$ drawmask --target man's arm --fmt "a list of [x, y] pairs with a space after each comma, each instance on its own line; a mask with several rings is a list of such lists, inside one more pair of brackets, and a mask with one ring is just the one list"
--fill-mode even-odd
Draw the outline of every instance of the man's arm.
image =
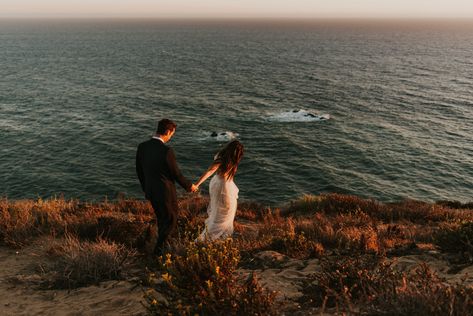
[[135, 163], [136, 167], [136, 172], [143, 192], [145, 192], [144, 172], [141, 162], [141, 152], [140, 147], [139, 145], [136, 154], [136, 159]]
[[186, 191], [190, 192], [192, 189], [192, 183], [183, 176], [177, 164], [174, 151], [172, 148], [169, 148], [166, 158], [169, 170], [174, 180], [178, 182], [180, 186], [184, 188]]

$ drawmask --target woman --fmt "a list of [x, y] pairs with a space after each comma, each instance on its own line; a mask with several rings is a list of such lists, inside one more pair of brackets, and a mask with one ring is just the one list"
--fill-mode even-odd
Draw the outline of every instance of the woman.
[[233, 222], [237, 207], [238, 189], [233, 180], [239, 163], [243, 155], [243, 146], [238, 140], [233, 140], [217, 153], [212, 164], [196, 183], [197, 188], [209, 177], [216, 172], [215, 176], [211, 179], [209, 187], [210, 201], [208, 208], [208, 217], [205, 222], [205, 229], [197, 239], [198, 241], [211, 240], [231, 236], [233, 232]]

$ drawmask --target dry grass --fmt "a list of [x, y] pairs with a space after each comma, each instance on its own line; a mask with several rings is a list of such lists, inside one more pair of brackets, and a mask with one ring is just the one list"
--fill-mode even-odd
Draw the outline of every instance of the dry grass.
[[315, 212], [321, 212], [327, 214], [337, 214], [352, 213], [357, 211], [361, 211], [365, 213], [373, 219], [380, 220], [384, 222], [390, 222], [407, 221], [413, 223], [425, 224], [429, 222], [441, 222], [455, 220], [473, 220], [473, 215], [469, 207], [470, 203], [464, 205], [465, 209], [450, 208], [448, 204], [432, 204], [419, 201], [407, 200], [395, 203], [384, 204], [372, 199], [363, 199], [356, 196], [337, 194], [326, 194], [317, 196], [306, 195], [299, 199], [291, 202], [284, 210], [284, 214], [312, 214]]
[[470, 204], [447, 202], [432, 204], [416, 201], [407, 201], [385, 204], [373, 200], [338, 194], [304, 196], [281, 209], [273, 209], [258, 203], [240, 203], [236, 216], [234, 241], [197, 246], [193, 241], [202, 230], [209, 198], [196, 195], [188, 195], [179, 201], [180, 211], [177, 230], [170, 245], [173, 256], [164, 259], [160, 264], [142, 259], [151, 224], [155, 221], [154, 214], [148, 202], [122, 199], [114, 202], [90, 203], [64, 199], [12, 201], [0, 198], [0, 245], [19, 248], [42, 236], [49, 236], [61, 241], [50, 250], [56, 264], [45, 267], [50, 287], [76, 287], [124, 277], [129, 258], [139, 262], [136, 266], [153, 272], [146, 276], [147, 284], [167, 295], [166, 301], [148, 294], [147, 299], [149, 311], [155, 314], [216, 314], [220, 305], [229, 314], [261, 314], [279, 313], [271, 308], [275, 296], [261, 289], [254, 274], [245, 280], [236, 277], [236, 269], [243, 267], [250, 270], [261, 268], [253, 259], [258, 252], [272, 250], [297, 259], [319, 258], [323, 263], [323, 272], [314, 276], [307, 286], [306, 296], [312, 300], [312, 307], [337, 309], [341, 312], [377, 315], [441, 314], [466, 315], [471, 307], [471, 291], [462, 285], [449, 285], [425, 268], [420, 268], [415, 276], [397, 274], [385, 261], [386, 257], [410, 254], [419, 245], [438, 250], [461, 263], [471, 263], [473, 255], [473, 212]]
[[130, 263], [131, 258], [135, 255], [135, 251], [132, 250], [123, 245], [101, 239], [94, 242], [85, 241], [81, 241], [76, 237], [69, 235], [63, 239], [55, 243], [48, 252], [50, 261], [43, 268], [50, 287], [55, 288], [72, 288], [94, 284], [108, 280], [115, 280], [123, 278], [123, 270], [126, 265]]
[[280, 234], [273, 236], [268, 248], [268, 250], [274, 250], [283, 253], [292, 257], [302, 259], [312, 257], [318, 257], [324, 254], [324, 245], [312, 236], [306, 236], [305, 231], [298, 229], [296, 232], [296, 225], [298, 225], [294, 219], [290, 218], [285, 223], [285, 227], [281, 230]]
[[443, 251], [449, 253], [457, 254], [456, 258], [460, 261], [464, 262], [473, 263], [473, 222], [465, 222], [438, 232], [435, 237], [435, 242], [439, 247]]
[[47, 200], [39, 199], [35, 201], [31, 200], [10, 201], [6, 199], [0, 200], [0, 243], [14, 247], [21, 247], [31, 242], [31, 240], [39, 236], [63, 236], [68, 233], [74, 234], [84, 239], [94, 240], [99, 237], [131, 245], [138, 243], [145, 233], [146, 224], [153, 220], [154, 215], [149, 205], [141, 201], [123, 200], [113, 203], [108, 202], [92, 204], [80, 202], [76, 200], [55, 199]]
[[408, 275], [402, 274], [400, 276], [390, 270], [388, 275], [379, 275], [382, 279], [381, 285], [376, 292], [369, 293], [372, 298], [371, 304], [361, 308], [363, 315], [430, 315], [437, 316], [449, 315], [462, 316], [473, 315], [473, 288], [466, 286], [462, 283], [451, 285], [441, 278], [424, 263], [418, 266], [414, 273]]
[[29, 242], [33, 238], [43, 234], [49, 234], [54, 235], [59, 234], [63, 234], [69, 221], [74, 221], [80, 208], [78, 201], [67, 201], [63, 199], [53, 199], [46, 201], [39, 199], [35, 201], [31, 200], [11, 201], [3, 198], [0, 202], [0, 237], [2, 242], [8, 246], [19, 247]]
[[311, 307], [319, 308], [320, 312], [331, 310], [337, 314], [364, 315], [459, 315], [473, 315], [473, 288], [460, 284], [450, 285], [437, 275], [425, 264], [419, 265], [414, 272], [409, 274], [398, 272], [380, 257], [365, 256], [338, 258], [326, 258], [322, 263], [322, 272], [310, 276], [304, 289], [305, 295], [300, 301], [306, 308]]

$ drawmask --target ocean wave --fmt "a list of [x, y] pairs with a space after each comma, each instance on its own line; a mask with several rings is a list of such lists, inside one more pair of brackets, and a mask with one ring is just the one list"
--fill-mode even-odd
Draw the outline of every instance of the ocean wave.
[[316, 114], [310, 111], [300, 109], [298, 110], [292, 110], [273, 114], [268, 117], [267, 120], [275, 122], [312, 122], [328, 120], [330, 119], [330, 114]]
[[214, 131], [210, 132], [204, 132], [202, 137], [201, 140], [206, 141], [211, 141], [224, 142], [233, 140], [238, 138], [239, 134], [235, 132], [230, 131], [216, 132], [218, 131]]

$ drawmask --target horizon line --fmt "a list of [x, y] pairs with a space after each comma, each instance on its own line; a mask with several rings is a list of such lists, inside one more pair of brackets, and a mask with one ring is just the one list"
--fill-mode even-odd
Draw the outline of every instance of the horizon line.
[[11, 17], [1, 16], [0, 14], [0, 20], [131, 20], [176, 21], [388, 21], [434, 21], [469, 22], [473, 22], [473, 17], [282, 17], [228, 17], [148, 17], [144, 16], [140, 17], [126, 16], [43, 16], [45, 17], [35, 16], [28, 17], [24, 16]]

